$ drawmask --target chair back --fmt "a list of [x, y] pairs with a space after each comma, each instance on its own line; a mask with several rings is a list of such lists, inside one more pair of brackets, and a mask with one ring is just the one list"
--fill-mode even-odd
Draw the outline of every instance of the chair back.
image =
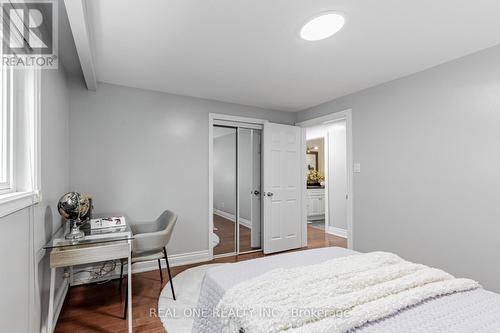
[[173, 230], [177, 220], [177, 215], [169, 210], [165, 210], [154, 222], [130, 224], [134, 233], [134, 238], [132, 242], [132, 251], [134, 258], [141, 254], [147, 254], [153, 252], [161, 252], [168, 244], [171, 238]]
[[169, 210], [166, 210], [158, 217], [156, 221], [158, 225], [158, 229], [160, 230], [163, 235], [164, 242], [165, 242], [164, 246], [166, 246], [169, 242], [171, 238], [174, 227], [177, 221], [178, 216], [173, 212]]

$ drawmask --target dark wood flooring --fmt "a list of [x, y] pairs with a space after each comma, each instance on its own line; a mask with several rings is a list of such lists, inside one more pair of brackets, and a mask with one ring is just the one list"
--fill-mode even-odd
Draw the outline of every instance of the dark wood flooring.
[[[55, 332], [60, 333], [127, 333], [127, 321], [121, 318], [123, 311], [123, 302], [125, 295], [125, 287], [120, 294], [117, 280], [102, 284], [94, 284], [72, 287], [69, 291], [65, 301], [56, 327]], [[165, 278], [162, 286], [158, 270], [134, 274], [133, 279], [133, 325], [135, 333], [161, 333], [165, 332], [159, 319], [150, 315], [151, 309], [156, 310], [158, 298], [163, 286], [168, 282], [168, 274], [164, 268], [163, 274]], [[346, 239], [328, 234], [319, 229], [308, 227], [308, 248], [315, 248], [335, 246], [346, 247]], [[261, 252], [216, 259], [212, 261], [197, 264], [173, 267], [171, 274], [175, 275], [189, 268], [210, 263], [226, 263], [242, 261], [264, 256]], [[302, 248], [294, 251], [305, 250]]]
[[[218, 215], [213, 214], [214, 228], [215, 226], [214, 233], [216, 233], [220, 240], [219, 244], [214, 248], [214, 255], [236, 252], [235, 245], [235, 223], [229, 220]], [[239, 226], [240, 230], [240, 252], [245, 252], [255, 250], [251, 246], [251, 229], [245, 226], [241, 225]]]

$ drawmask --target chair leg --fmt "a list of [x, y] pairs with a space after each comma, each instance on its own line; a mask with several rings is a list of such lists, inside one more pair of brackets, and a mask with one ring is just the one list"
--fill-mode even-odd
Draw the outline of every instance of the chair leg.
[[163, 283], [163, 276], [162, 272], [161, 263], [160, 259], [158, 259], [158, 264], [160, 275], [161, 283]]
[[[123, 315], [123, 319], [126, 320], [127, 318], [128, 301], [128, 288], [126, 288], [125, 301], [124, 311]], [[127, 275], [127, 279], [129, 278]]]
[[174, 301], [176, 300], [173, 284], [171, 273], [169, 265], [168, 257], [167, 255], [166, 248], [163, 249], [164, 253], [164, 256], [166, 261], [169, 278], [169, 280], [173, 297]]
[[121, 264], [120, 271], [120, 276], [119, 287], [120, 291], [122, 290], [123, 274], [123, 265], [124, 267], [123, 261], [120, 260], [120, 266]]

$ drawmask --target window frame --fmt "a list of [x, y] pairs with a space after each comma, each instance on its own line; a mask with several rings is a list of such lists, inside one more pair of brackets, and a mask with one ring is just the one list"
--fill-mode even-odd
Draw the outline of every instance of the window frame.
[[2, 99], [2, 107], [1, 116], [9, 120], [0, 124], [8, 130], [2, 135], [7, 138], [0, 143], [8, 148], [5, 154], [6, 158], [0, 156], [0, 163], [7, 165], [6, 169], [9, 179], [0, 190], [0, 218], [35, 204], [41, 200], [40, 180], [41, 170], [39, 161], [41, 145], [40, 146], [41, 74], [41, 69], [22, 69], [2, 68], [2, 90], [7, 92]]
[[15, 191], [14, 174], [14, 151], [13, 128], [14, 122], [13, 115], [13, 91], [12, 87], [13, 81], [13, 76], [12, 69], [1, 66], [1, 95], [0, 126], [0, 143], [1, 147], [0, 154], [0, 195], [10, 193]]

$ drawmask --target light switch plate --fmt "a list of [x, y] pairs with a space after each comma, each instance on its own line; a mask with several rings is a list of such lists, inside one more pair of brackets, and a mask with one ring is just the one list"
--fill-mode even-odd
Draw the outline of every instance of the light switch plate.
[[353, 168], [355, 173], [360, 173], [361, 171], [361, 167], [360, 163], [354, 163]]

